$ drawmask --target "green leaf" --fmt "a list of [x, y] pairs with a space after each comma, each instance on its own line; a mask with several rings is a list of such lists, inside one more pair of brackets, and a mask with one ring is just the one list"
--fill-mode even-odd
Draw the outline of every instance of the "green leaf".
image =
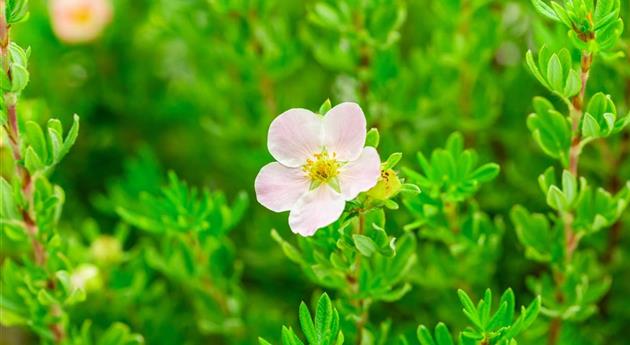
[[596, 25], [595, 29], [596, 29], [606, 24], [607, 20], [605, 19], [609, 17], [615, 18], [618, 14], [619, 4], [619, 0], [598, 0], [594, 12], [593, 19]]
[[566, 197], [569, 204], [572, 204], [575, 200], [577, 196], [577, 182], [576, 177], [567, 170], [564, 170], [562, 176], [562, 188], [563, 192]]
[[308, 308], [304, 302], [301, 302], [299, 309], [299, 319], [301, 327], [306, 339], [309, 344], [318, 344], [317, 336], [313, 322]]
[[301, 341], [297, 336], [292, 329], [291, 329], [284, 326], [282, 328], [281, 336], [281, 340], [283, 345], [304, 345]]
[[551, 260], [552, 256], [552, 244], [553, 240], [551, 236], [551, 230], [548, 219], [543, 214], [530, 214], [526, 209], [521, 206], [517, 205], [512, 210], [510, 214], [512, 221], [515, 225], [515, 229], [519, 240], [526, 248], [526, 255], [530, 258], [542, 262], [547, 262]]
[[261, 337], [258, 338], [259, 345], [273, 345]]
[[572, 22], [567, 14], [565, 10], [561, 5], [556, 2], [552, 1], [553, 2], [550, 2], [551, 6], [556, 14], [560, 21], [567, 26], [567, 27], [572, 28]]
[[563, 211], [567, 211], [569, 208], [569, 202], [564, 194], [558, 187], [554, 185], [549, 188], [546, 198], [547, 204], [551, 207], [556, 210]]
[[73, 123], [64, 141], [63, 148], [59, 154], [59, 159], [62, 159], [69, 151], [76, 141], [78, 136], [79, 126], [79, 116], [75, 114], [73, 117]]
[[321, 115], [325, 115], [331, 108], [332, 107], [330, 99], [325, 99], [327, 100], [323, 102], [319, 109], [318, 113]]
[[2, 203], [0, 206], [0, 215], [2, 219], [10, 219], [8, 220], [19, 218], [18, 209], [13, 197], [13, 189], [11, 185], [4, 178], [0, 176], [0, 200]]
[[271, 230], [271, 235], [274, 240], [281, 245], [281, 247], [285, 255], [292, 261], [301, 265], [303, 262], [302, 254], [292, 245], [286, 241], [279, 235], [275, 229]]
[[541, 297], [537, 296], [530, 304], [526, 309], [524, 313], [520, 316], [523, 318], [523, 327], [526, 328], [528, 327], [534, 322], [538, 315], [540, 311], [541, 303]]
[[436, 345], [430, 332], [424, 325], [420, 325], [417, 329], [417, 338], [421, 345]]
[[353, 234], [353, 238], [355, 246], [359, 252], [363, 255], [367, 257], [371, 257], [374, 252], [378, 250], [376, 245], [371, 238], [364, 235], [357, 234]]
[[540, 97], [534, 97], [534, 105], [535, 113], [531, 114], [527, 120], [527, 124], [534, 138], [545, 153], [554, 158], [558, 158], [563, 162], [568, 163], [568, 153], [571, 143], [571, 129], [569, 124], [563, 116], [555, 110], [550, 102], [544, 98]]
[[452, 156], [457, 156], [461, 154], [463, 150], [464, 146], [464, 141], [463, 136], [460, 132], [455, 132], [448, 136], [448, 138], [445, 147], [449, 152]]
[[381, 169], [384, 171], [388, 170], [394, 167], [399, 162], [402, 157], [402, 153], [398, 152], [391, 154], [385, 162], [381, 164]]
[[459, 288], [457, 292], [460, 300], [460, 301], [464, 307], [464, 309], [475, 315], [477, 314], [477, 310], [474, 304], [470, 298], [466, 293], [466, 292], [460, 289]]
[[547, 79], [550, 85], [552, 90], [561, 93], [563, 92], [564, 87], [563, 68], [560, 59], [557, 54], [553, 54], [547, 66]]
[[365, 146], [367, 146], [377, 148], [379, 144], [380, 140], [380, 136], [378, 131], [376, 128], [372, 128], [367, 132], [366, 137]]
[[323, 27], [330, 30], [338, 30], [342, 27], [342, 22], [339, 14], [335, 8], [329, 4], [323, 2], [319, 2], [314, 6], [311, 18], [314, 22]]
[[381, 295], [379, 299], [383, 301], [390, 302], [394, 302], [400, 300], [406, 294], [410, 291], [412, 290], [412, 288], [411, 284], [407, 283], [404, 284], [390, 291], [385, 294]]
[[479, 313], [481, 319], [481, 323], [485, 328], [488, 326], [486, 326], [490, 318], [490, 314], [492, 302], [492, 294], [491, 289], [487, 288], [484, 293], [484, 297], [480, 304], [480, 307], [478, 307]]
[[444, 323], [440, 322], [436, 325], [435, 330], [435, 336], [437, 343], [437, 345], [453, 345], [454, 343], [452, 339], [451, 335], [447, 327]]
[[327, 294], [323, 293], [318, 302], [317, 308], [315, 316], [315, 321], [314, 326], [316, 330], [317, 335], [320, 340], [327, 338], [330, 334], [331, 330], [331, 326], [333, 322], [333, 309], [331, 301]]
[[7, 24], [15, 24], [24, 21], [28, 16], [28, 9], [27, 5], [29, 0], [14, 0], [12, 1], [8, 1], [6, 10], [7, 14]]
[[599, 92], [592, 96], [588, 104], [582, 125], [583, 135], [595, 137], [606, 136], [612, 133], [614, 129], [617, 112], [616, 108], [610, 96], [606, 95], [601, 92]]
[[29, 146], [26, 151], [25, 158], [24, 163], [25, 161], [25, 166], [29, 172], [29, 173], [33, 174], [40, 170], [44, 169], [44, 165], [41, 159], [37, 154], [33, 148], [33, 147]]
[[463, 290], [459, 289], [458, 294], [460, 301], [464, 307], [464, 313], [471, 321], [476, 326], [481, 329], [482, 327], [481, 321], [479, 318], [479, 314], [471, 299], [469, 297]]
[[534, 322], [538, 315], [540, 311], [541, 301], [541, 297], [537, 296], [530, 304], [527, 308], [521, 306], [521, 314], [518, 318], [505, 334], [505, 338], [509, 339], [514, 337], [527, 328]]
[[548, 5], [542, 0], [532, 0], [532, 3], [536, 10], [543, 15], [548, 18], [555, 21], [560, 21], [560, 20], [551, 7]]
[[515, 297], [512, 289], [508, 287], [503, 294], [499, 302], [501, 304], [506, 303], [506, 311], [504, 315], [502, 320], [499, 320], [499, 326], [507, 326], [512, 323], [514, 316], [515, 301]]
[[549, 85], [546, 80], [541, 73], [534, 60], [531, 50], [527, 50], [529, 51], [526, 54], [526, 61], [530, 70], [537, 80], [544, 86], [548, 88], [549, 88]]
[[36, 123], [32, 121], [26, 121], [25, 128], [26, 136], [30, 145], [40, 158], [42, 162], [48, 162], [48, 154], [46, 144], [46, 140], [43, 132], [40, 126]]
[[601, 133], [601, 129], [599, 124], [598, 123], [592, 115], [588, 113], [585, 113], [583, 117], [582, 124], [582, 135], [585, 137], [595, 137], [593, 138], [599, 137]]
[[489, 321], [486, 326], [486, 330], [490, 330], [488, 331], [494, 330], [500, 327], [505, 323], [506, 316], [508, 304], [505, 302], [501, 303], [498, 309]]
[[11, 64], [11, 74], [12, 78], [11, 83], [11, 91], [17, 93], [18, 93], [25, 89], [29, 81], [29, 74], [28, 70], [24, 67], [20, 65], [16, 64]]
[[567, 97], [571, 97], [577, 94], [581, 89], [582, 84], [580, 74], [576, 71], [574, 69], [570, 69], [569, 72], [563, 94]]
[[471, 178], [480, 182], [488, 182], [492, 180], [499, 174], [500, 170], [500, 166], [495, 163], [487, 163], [482, 166], [473, 172]]
[[548, 190], [551, 186], [552, 185], [556, 184], [555, 174], [555, 170], [553, 166], [551, 166], [546, 169], [544, 173], [539, 176], [538, 181], [540, 187], [542, 191], [545, 195], [547, 194]]

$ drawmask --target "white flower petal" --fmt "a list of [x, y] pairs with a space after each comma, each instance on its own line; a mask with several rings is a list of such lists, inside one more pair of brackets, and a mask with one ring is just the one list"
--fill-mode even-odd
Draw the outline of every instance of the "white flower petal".
[[307, 193], [300, 198], [292, 209], [289, 216], [289, 224], [293, 232], [305, 236], [311, 236], [319, 229], [332, 223], [340, 217], [344, 209], [345, 203], [342, 195], [336, 192], [327, 185], [321, 185], [321, 186]]
[[309, 190], [310, 182], [302, 170], [298, 168], [288, 168], [277, 162], [273, 162], [264, 166], [260, 171], [255, 180], [255, 191], [258, 202], [269, 209], [276, 212], [281, 212], [290, 210], [302, 195], [303, 195]]
[[310, 111], [305, 109], [296, 108], [286, 111], [274, 119], [270, 126], [268, 136], [268, 149], [272, 156], [279, 162], [288, 167], [297, 167], [302, 165], [315, 154], [322, 151], [323, 123], [321, 116], [317, 115]]
[[357, 103], [345, 102], [334, 107], [324, 116], [324, 144], [329, 152], [334, 152], [339, 160], [344, 161], [351, 161], [356, 159], [360, 154], [365, 143], [366, 133], [366, 117]]
[[374, 147], [365, 147], [358, 158], [342, 167], [339, 176], [339, 184], [345, 200], [352, 200], [361, 192], [366, 191], [376, 185], [380, 175], [380, 158]]

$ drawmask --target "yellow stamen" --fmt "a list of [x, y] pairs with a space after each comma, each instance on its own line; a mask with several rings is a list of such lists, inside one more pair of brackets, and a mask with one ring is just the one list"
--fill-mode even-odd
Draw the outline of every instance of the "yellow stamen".
[[306, 163], [303, 167], [303, 169], [308, 175], [311, 181], [318, 183], [328, 183], [339, 174], [340, 163], [337, 161], [335, 152], [330, 158], [328, 152], [324, 152], [317, 154], [315, 154], [313, 159], [308, 159]]

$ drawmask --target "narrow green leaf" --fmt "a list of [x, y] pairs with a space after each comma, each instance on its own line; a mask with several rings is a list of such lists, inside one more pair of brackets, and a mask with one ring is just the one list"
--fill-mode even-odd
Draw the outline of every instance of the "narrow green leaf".
[[488, 163], [475, 170], [471, 176], [471, 179], [476, 180], [480, 182], [488, 182], [492, 180], [499, 174], [500, 170], [500, 166], [495, 163]]
[[559, 4], [556, 2], [552, 1], [550, 4], [560, 21], [567, 26], [567, 27], [572, 28], [572, 23], [564, 8]]
[[381, 169], [384, 171], [392, 168], [398, 164], [398, 163], [402, 157], [402, 153], [398, 152], [391, 154], [385, 162], [381, 164]]
[[466, 292], [460, 289], [459, 288], [457, 292], [460, 300], [460, 301], [464, 307], [464, 309], [475, 315], [477, 314], [477, 310], [474, 304], [470, 298], [466, 293]]
[[481, 320], [481, 324], [485, 329], [488, 321], [489, 321], [492, 302], [492, 293], [491, 291], [488, 287], [485, 291], [483, 300], [479, 307], [478, 308]]
[[506, 311], [504, 319], [500, 324], [502, 326], [506, 326], [512, 323], [514, 316], [515, 302], [515, 298], [512, 288], [507, 288], [501, 297], [499, 304], [506, 303]]
[[259, 345], [272, 345], [272, 344], [268, 342], [264, 339], [261, 337], [258, 338]]
[[321, 115], [325, 115], [331, 108], [332, 107], [330, 99], [325, 99], [327, 100], [323, 102], [319, 109], [318, 113]]
[[530, 49], [526, 54], [526, 61], [529, 68], [532, 73], [539, 82], [544, 86], [548, 88], [549, 88], [548, 84], [546, 80], [541, 73], [536, 64], [534, 61], [533, 55]]
[[420, 325], [417, 329], [417, 338], [421, 345], [436, 345], [436, 344], [430, 332], [424, 325]]
[[330, 331], [333, 319], [333, 309], [331, 301], [327, 294], [323, 293], [318, 302], [318, 305], [316, 310], [314, 327], [315, 327], [317, 335], [319, 340], [326, 338]]
[[452, 339], [451, 335], [447, 327], [444, 323], [440, 322], [436, 325], [435, 330], [435, 336], [437, 343], [437, 345], [453, 345], [454, 343]]
[[302, 330], [306, 339], [309, 344], [317, 344], [317, 336], [313, 322], [308, 308], [304, 302], [301, 302], [299, 309], [299, 319]]
[[533, 5], [539, 13], [552, 20], [556, 21], [560, 21], [560, 20], [551, 7], [550, 7], [542, 0], [532, 0]]
[[29, 144], [34, 150], [40, 158], [42, 162], [48, 162], [48, 153], [46, 144], [46, 140], [43, 132], [41, 128], [38, 124], [33, 121], [27, 121], [25, 125], [25, 130], [27, 138]]

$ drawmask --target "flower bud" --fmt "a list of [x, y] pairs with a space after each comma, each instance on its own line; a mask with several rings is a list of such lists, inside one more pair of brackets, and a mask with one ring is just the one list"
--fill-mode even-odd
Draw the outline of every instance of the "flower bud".
[[401, 183], [395, 171], [391, 169], [387, 169], [389, 170], [382, 171], [379, 179], [376, 185], [367, 192], [367, 195], [371, 198], [377, 200], [386, 200], [391, 198], [399, 192], [401, 188]]

